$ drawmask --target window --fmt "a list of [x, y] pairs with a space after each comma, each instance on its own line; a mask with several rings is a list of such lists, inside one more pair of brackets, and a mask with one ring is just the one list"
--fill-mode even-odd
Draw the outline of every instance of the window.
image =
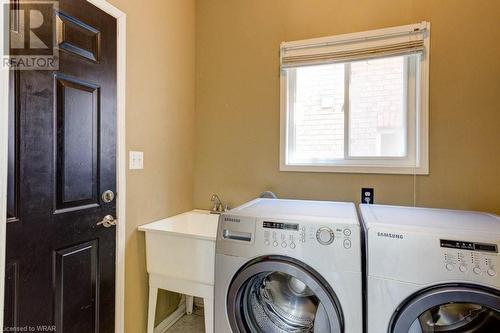
[[425, 22], [421, 24], [281, 44], [281, 171], [352, 172], [377, 173], [428, 174], [428, 74], [429, 52], [429, 24]]

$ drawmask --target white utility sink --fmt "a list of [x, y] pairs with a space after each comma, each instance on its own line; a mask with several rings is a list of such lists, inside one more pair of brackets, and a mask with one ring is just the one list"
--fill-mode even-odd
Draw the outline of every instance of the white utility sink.
[[192, 296], [200, 297], [204, 299], [205, 322], [206, 332], [213, 332], [213, 300], [215, 253], [215, 242], [219, 215], [202, 210], [195, 210], [140, 226], [138, 230], [146, 232], [146, 247], [147, 269], [149, 276], [150, 294], [148, 320], [148, 333], [153, 332], [154, 316], [156, 305], [156, 298], [158, 289], [164, 289], [187, 295], [186, 310], [189, 314], [192, 310]]

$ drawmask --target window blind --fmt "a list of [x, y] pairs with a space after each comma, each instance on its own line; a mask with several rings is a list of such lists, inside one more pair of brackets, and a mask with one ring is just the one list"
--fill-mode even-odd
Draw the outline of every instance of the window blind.
[[423, 23], [404, 26], [343, 35], [290, 42], [282, 42], [280, 51], [281, 69], [305, 66], [364, 60], [374, 58], [423, 53], [427, 45], [425, 45], [425, 36], [428, 24], [427, 22], [421, 22]]

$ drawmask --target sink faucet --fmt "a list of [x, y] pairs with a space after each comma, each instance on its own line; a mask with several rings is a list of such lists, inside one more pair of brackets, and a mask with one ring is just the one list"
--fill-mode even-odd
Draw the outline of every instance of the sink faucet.
[[213, 202], [213, 206], [211, 210], [211, 213], [216, 214], [221, 214], [221, 213], [226, 211], [229, 209], [227, 205], [224, 205], [217, 194], [213, 194], [211, 198], [211, 202]]

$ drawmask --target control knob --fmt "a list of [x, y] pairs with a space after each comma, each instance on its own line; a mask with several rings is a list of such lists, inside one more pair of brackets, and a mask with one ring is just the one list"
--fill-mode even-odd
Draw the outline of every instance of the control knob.
[[328, 245], [332, 243], [334, 239], [334, 233], [330, 228], [324, 227], [322, 227], [318, 229], [316, 234], [316, 238], [319, 243], [323, 245]]

